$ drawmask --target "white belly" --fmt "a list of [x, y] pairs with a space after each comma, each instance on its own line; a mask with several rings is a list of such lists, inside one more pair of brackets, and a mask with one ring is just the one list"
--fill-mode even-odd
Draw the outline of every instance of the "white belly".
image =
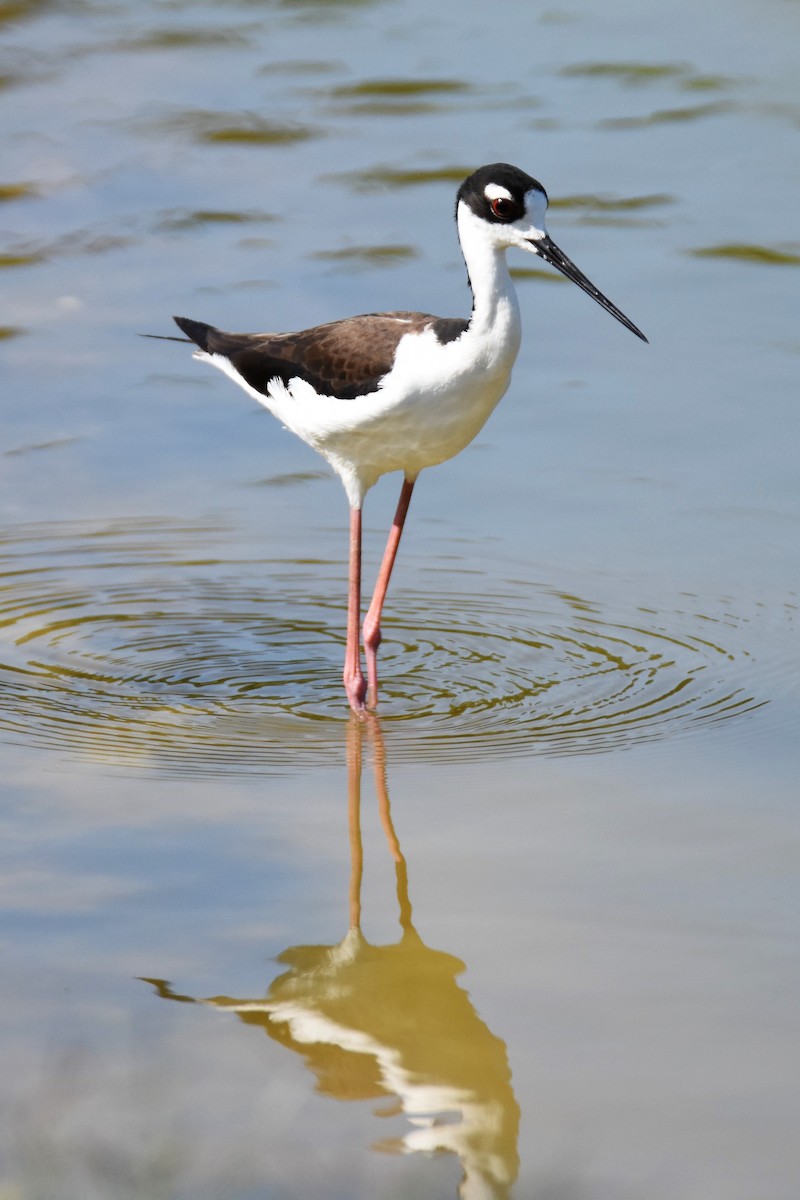
[[435, 393], [415, 391], [395, 401], [379, 392], [372, 398], [376, 401], [373, 412], [360, 415], [360, 419], [345, 431], [330, 431], [316, 448], [328, 457], [350, 463], [367, 489], [384, 473], [401, 469], [410, 477], [414, 477], [424, 468], [438, 464], [458, 454], [474, 439], [506, 391], [510, 378], [510, 371], [500, 376], [474, 380], [467, 386], [464, 381], [452, 381], [451, 386]]

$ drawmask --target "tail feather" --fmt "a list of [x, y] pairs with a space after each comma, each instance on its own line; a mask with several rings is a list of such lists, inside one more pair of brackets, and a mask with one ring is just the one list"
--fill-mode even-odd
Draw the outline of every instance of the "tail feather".
[[157, 340], [166, 340], [186, 344], [192, 344], [192, 339], [166, 335], [158, 335], [146, 333], [138, 335], [147, 338]]

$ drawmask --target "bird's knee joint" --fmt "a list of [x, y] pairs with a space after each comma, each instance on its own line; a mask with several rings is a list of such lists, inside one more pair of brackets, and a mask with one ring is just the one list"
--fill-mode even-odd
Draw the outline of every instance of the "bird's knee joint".
[[363, 643], [365, 647], [373, 651], [377, 650], [382, 640], [382, 636], [379, 622], [372, 622], [365, 618], [362, 630]]

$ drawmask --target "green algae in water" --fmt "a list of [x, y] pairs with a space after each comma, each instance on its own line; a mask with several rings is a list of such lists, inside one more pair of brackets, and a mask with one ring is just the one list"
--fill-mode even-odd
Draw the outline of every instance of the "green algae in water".
[[786, 265], [795, 266], [800, 265], [800, 253], [780, 248], [744, 243], [730, 243], [707, 247], [695, 248], [688, 252], [695, 257], [732, 259], [765, 265]]

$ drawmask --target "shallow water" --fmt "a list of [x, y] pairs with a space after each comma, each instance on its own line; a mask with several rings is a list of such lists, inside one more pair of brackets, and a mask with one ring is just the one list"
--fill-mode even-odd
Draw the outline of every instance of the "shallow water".
[[[343, 713], [339, 674], [346, 610], [339, 583], [322, 589], [323, 564], [211, 556], [212, 544], [225, 552], [225, 524], [154, 522], [18, 526], [3, 548], [3, 627], [8, 651], [0, 666], [5, 689], [0, 721], [6, 740], [160, 770], [222, 773], [328, 763], [340, 756]], [[608, 751], [750, 715], [769, 702], [770, 688], [785, 671], [779, 634], [764, 630], [761, 611], [734, 613], [730, 599], [675, 598], [673, 611], [619, 599], [613, 614], [606, 604], [525, 579], [475, 578], [475, 571], [443, 566], [426, 572], [424, 591], [396, 590], [382, 660], [384, 721], [396, 755], [467, 762], [497, 756]], [[755, 694], [752, 644], [758, 648], [761, 695]]]
[[[76, 2], [0, 6], [0, 231], [2, 418], [0, 465], [0, 744], [3, 761], [3, 970], [0, 1193], [15, 1197], [450, 1197], [622, 1197], [795, 1200], [798, 1171], [798, 612], [796, 135], [799, 118], [796, 5], [737, 3], [502, 9], [385, 1], [125, 5]], [[476, 164], [515, 161], [548, 187], [551, 236], [652, 340], [646, 348], [542, 264], [514, 259], [525, 335], [511, 390], [474, 446], [419, 482], [386, 614], [380, 720], [353, 723], [341, 701], [347, 505], [325, 465], [183, 348], [134, 336], [170, 332], [172, 311], [236, 328], [294, 328], [353, 312], [405, 307], [464, 314], [469, 300], [450, 217], [455, 186]], [[391, 477], [367, 498], [366, 574], [375, 574], [399, 484]]]

